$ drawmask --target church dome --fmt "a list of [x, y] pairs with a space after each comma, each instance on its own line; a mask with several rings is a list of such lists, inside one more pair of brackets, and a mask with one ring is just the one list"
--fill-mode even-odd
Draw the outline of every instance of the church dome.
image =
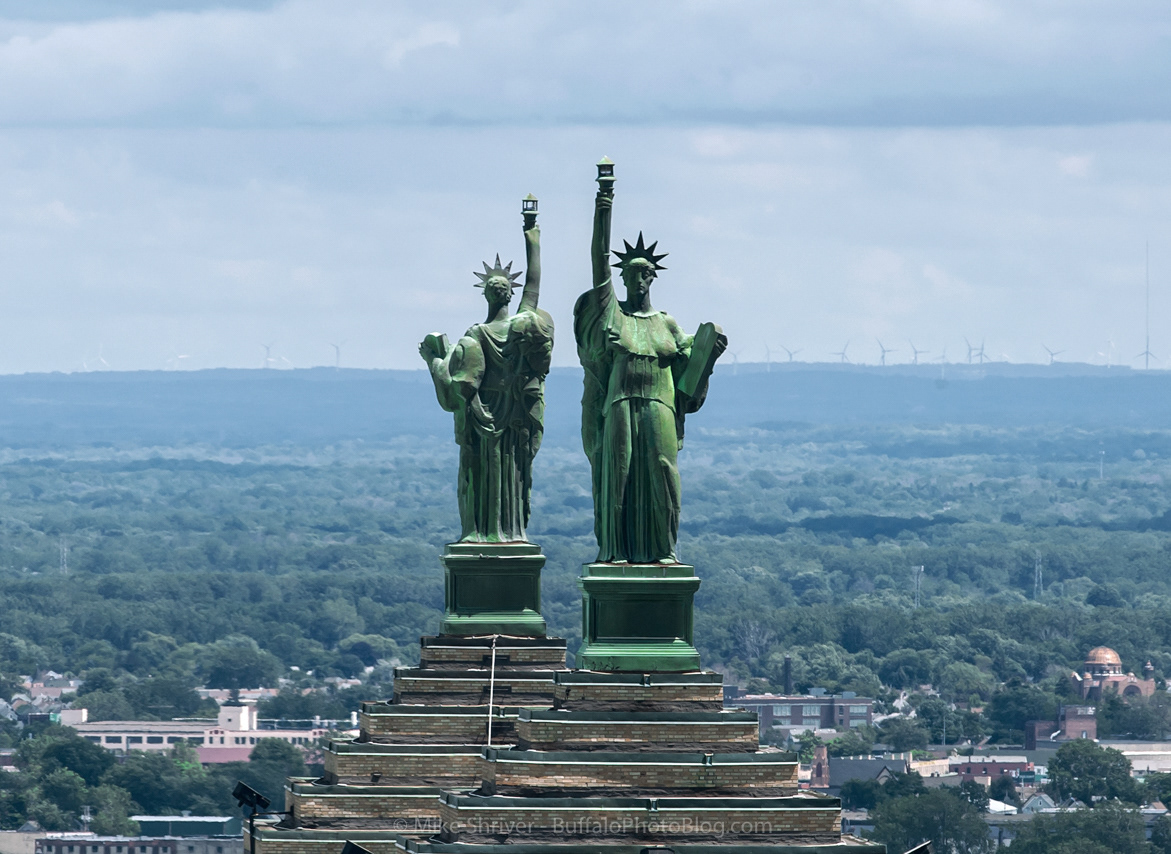
[[1113, 649], [1103, 646], [1091, 649], [1087, 656], [1085, 662], [1085, 670], [1091, 674], [1104, 673], [1122, 673], [1122, 664], [1119, 656]]

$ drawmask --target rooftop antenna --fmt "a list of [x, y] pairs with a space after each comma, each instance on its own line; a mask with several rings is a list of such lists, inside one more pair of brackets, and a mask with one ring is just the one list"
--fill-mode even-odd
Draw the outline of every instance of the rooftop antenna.
[[880, 340], [876, 339], [881, 351], [880, 362], [882, 366], [886, 365], [885, 357], [889, 353], [899, 352], [893, 348], [886, 348]]
[[913, 358], [912, 365], [919, 365], [918, 359], [919, 355], [926, 354], [930, 352], [929, 350], [921, 350], [915, 347], [912, 341], [908, 341], [913, 352]]
[[1151, 358], [1157, 358], [1150, 352], [1149, 343], [1150, 343], [1149, 326], [1150, 292], [1149, 273], [1149, 240], [1145, 245], [1146, 269], [1145, 278], [1146, 282], [1145, 287], [1145, 349], [1135, 358], [1144, 358], [1144, 370], [1149, 370], [1149, 363]]
[[1048, 354], [1050, 358], [1049, 365], [1053, 366], [1056, 362], [1056, 357], [1062, 354], [1065, 351], [1055, 351], [1049, 348], [1049, 347], [1042, 343], [1042, 347]]
[[785, 350], [788, 358], [787, 360], [790, 364], [794, 361], [794, 357], [802, 351], [802, 349], [792, 350], [786, 347], [782, 346], [781, 349]]
[[847, 356], [847, 351], [850, 341], [847, 341], [842, 350], [833, 352], [832, 355], [836, 355], [840, 357], [840, 363], [851, 363]]

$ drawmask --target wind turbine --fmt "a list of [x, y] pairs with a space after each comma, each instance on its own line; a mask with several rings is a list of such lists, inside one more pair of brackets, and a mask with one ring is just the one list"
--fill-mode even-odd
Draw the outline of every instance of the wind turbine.
[[99, 342], [98, 360], [104, 369], [109, 369], [109, 364], [104, 358], [102, 354], [103, 350], [103, 345]]
[[1052, 350], [1048, 347], [1046, 345], [1042, 344], [1043, 349], [1048, 353], [1050, 358], [1049, 365], [1053, 366], [1052, 365], [1056, 363], [1056, 357], [1065, 351], [1056, 351]]
[[191, 358], [190, 355], [173, 353], [171, 358], [167, 359], [165, 364], [173, 370], [178, 369], [181, 361], [182, 360]]
[[764, 346], [766, 354], [766, 372], [771, 372], [771, 351], [769, 346], [766, 341]]
[[913, 365], [919, 365], [918, 358], [920, 354], [926, 354], [930, 352], [929, 350], [921, 350], [916, 348], [912, 341], [908, 340], [913, 353]]
[[895, 348], [886, 348], [880, 340], [876, 339], [881, 351], [880, 362], [882, 366], [886, 365], [885, 359], [887, 354], [898, 352]]
[[978, 350], [970, 342], [965, 336], [964, 338], [967, 349], [967, 363], [971, 365], [973, 354]]
[[847, 355], [847, 351], [850, 341], [847, 341], [842, 350], [840, 351], [833, 352], [832, 355], [836, 355], [840, 357], [840, 363], [851, 363]]
[[1151, 358], [1157, 358], [1150, 351], [1149, 317], [1150, 299], [1149, 266], [1149, 240], [1145, 247], [1146, 261], [1145, 312], [1145, 349], [1134, 358], [1144, 358], [1144, 370], [1149, 370], [1149, 362]]
[[330, 346], [335, 349], [335, 370], [340, 370], [340, 349], [341, 345], [334, 343], [330, 343], [329, 347]]
[[794, 356], [802, 352], [802, 349], [792, 350], [786, 347], [782, 346], [781, 349], [785, 350], [788, 357], [788, 362], [791, 363], [794, 361]]
[[978, 360], [979, 364], [983, 364], [986, 360], [985, 353], [985, 340], [982, 337], [980, 345], [976, 353]]
[[275, 345], [271, 344], [262, 344], [258, 345], [265, 351], [264, 361], [262, 367], [266, 369], [271, 368], [272, 364], [275, 360], [271, 357], [271, 348]]

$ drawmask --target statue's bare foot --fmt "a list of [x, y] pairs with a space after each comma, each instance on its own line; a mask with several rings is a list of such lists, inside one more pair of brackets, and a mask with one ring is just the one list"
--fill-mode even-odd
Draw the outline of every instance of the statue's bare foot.
[[664, 564], [674, 564], [679, 563], [674, 556], [668, 556], [660, 559], [657, 563]]

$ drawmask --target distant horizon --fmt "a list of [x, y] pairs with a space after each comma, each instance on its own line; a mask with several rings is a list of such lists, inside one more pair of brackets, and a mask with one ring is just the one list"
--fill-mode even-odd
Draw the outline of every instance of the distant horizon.
[[[725, 358], [715, 365], [718, 373], [733, 373], [739, 370], [759, 372], [805, 368], [844, 370], [858, 369], [875, 371], [913, 369], [923, 373], [934, 373], [942, 369], [961, 369], [967, 373], [982, 371], [996, 373], [1014, 369], [1030, 370], [1032, 376], [1042, 376], [1051, 370], [1053, 374], [1069, 376], [1071, 372], [1089, 374], [1130, 373], [1140, 375], [1146, 373], [1171, 373], [1171, 369], [1153, 365], [1149, 368], [1123, 364], [1109, 365], [1082, 361], [1030, 362], [987, 361], [983, 363], [924, 361], [917, 364], [909, 362], [892, 362], [885, 365], [872, 362], [797, 359], [771, 362], [748, 360], [733, 363]], [[382, 372], [416, 374], [422, 377], [428, 377], [427, 366], [406, 368], [394, 367], [338, 366], [323, 363], [314, 365], [282, 365], [266, 367], [215, 366], [170, 368], [96, 368], [69, 370], [8, 372], [0, 371], [0, 377], [39, 376], [68, 376], [144, 374], [195, 374], [225, 371], [233, 372], [293, 374], [299, 372]], [[580, 365], [554, 364], [551, 371], [581, 371]]]

